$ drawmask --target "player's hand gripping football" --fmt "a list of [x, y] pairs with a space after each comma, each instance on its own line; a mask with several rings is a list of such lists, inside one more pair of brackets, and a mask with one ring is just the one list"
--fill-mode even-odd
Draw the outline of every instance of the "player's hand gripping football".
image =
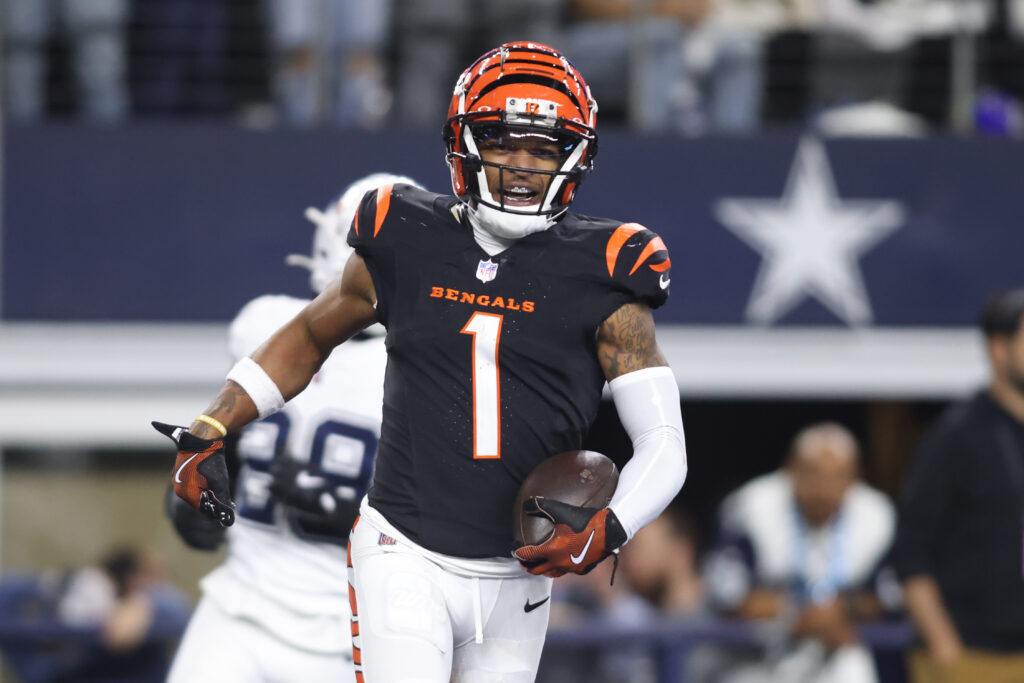
[[576, 506], [537, 496], [526, 499], [523, 510], [529, 515], [548, 518], [555, 526], [550, 537], [543, 543], [521, 547], [512, 553], [530, 573], [554, 578], [569, 573], [586, 574], [605, 558], [616, 553], [618, 548], [626, 541], [626, 534], [611, 508], [593, 508]]
[[151, 422], [155, 429], [170, 438], [178, 448], [172, 479], [175, 494], [196, 509], [227, 527], [234, 523], [234, 508], [230, 496], [229, 477], [223, 449], [223, 440], [209, 440], [200, 438], [192, 434], [184, 427], [157, 422]]

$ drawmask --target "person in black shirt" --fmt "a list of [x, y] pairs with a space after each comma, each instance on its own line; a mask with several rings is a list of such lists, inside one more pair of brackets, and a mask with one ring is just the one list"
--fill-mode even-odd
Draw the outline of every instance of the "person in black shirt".
[[991, 384], [966, 401], [950, 408], [924, 436], [902, 490], [894, 563], [904, 583], [906, 606], [925, 647], [910, 654], [911, 678], [918, 683], [999, 682], [1024, 681], [1024, 288], [994, 294], [985, 305], [981, 321], [992, 371]]

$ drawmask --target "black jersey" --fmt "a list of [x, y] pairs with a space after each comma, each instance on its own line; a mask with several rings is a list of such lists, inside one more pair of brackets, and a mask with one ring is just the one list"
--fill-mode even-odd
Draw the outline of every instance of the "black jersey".
[[388, 362], [385, 382], [382, 431], [369, 502], [402, 532], [429, 550], [460, 557], [506, 556], [516, 546], [512, 537], [513, 505], [521, 481], [544, 459], [564, 450], [579, 449], [598, 408], [605, 379], [596, 355], [596, 334], [601, 322], [625, 303], [640, 300], [655, 308], [666, 301], [670, 261], [661, 238], [641, 226], [569, 214], [550, 229], [524, 237], [499, 254], [491, 257], [476, 244], [456, 197], [437, 195], [402, 184], [365, 195], [347, 240], [364, 259], [377, 291], [377, 316], [387, 329]]

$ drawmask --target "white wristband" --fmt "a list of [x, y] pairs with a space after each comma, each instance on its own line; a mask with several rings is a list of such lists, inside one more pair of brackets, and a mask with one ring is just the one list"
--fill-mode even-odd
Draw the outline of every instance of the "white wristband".
[[285, 402], [283, 396], [275, 383], [262, 367], [249, 357], [244, 357], [236, 363], [227, 375], [226, 379], [239, 384], [248, 395], [255, 405], [261, 419], [273, 414], [282, 408]]

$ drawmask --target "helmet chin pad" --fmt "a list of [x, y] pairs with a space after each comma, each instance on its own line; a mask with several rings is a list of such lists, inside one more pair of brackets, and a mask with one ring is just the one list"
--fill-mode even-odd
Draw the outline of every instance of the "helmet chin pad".
[[547, 214], [532, 214], [512, 213], [478, 202], [474, 202], [472, 208], [481, 227], [500, 239], [518, 239], [537, 232], [543, 231], [554, 225], [558, 217]]

